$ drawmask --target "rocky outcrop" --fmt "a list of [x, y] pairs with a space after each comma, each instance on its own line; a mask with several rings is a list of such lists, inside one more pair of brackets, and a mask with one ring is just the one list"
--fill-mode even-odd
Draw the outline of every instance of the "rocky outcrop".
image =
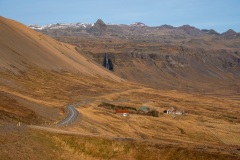
[[[184, 86], [189, 84], [200, 83], [208, 83], [209, 81], [213, 81], [217, 82], [232, 80], [240, 76], [240, 64], [237, 57], [233, 53], [229, 52], [221, 51], [215, 52], [214, 50], [211, 54], [206, 51], [200, 49], [196, 50], [186, 49], [186, 48], [182, 49], [189, 52], [185, 52], [181, 50], [176, 54], [171, 54], [162, 52], [156, 53], [149, 53], [125, 52], [120, 54], [108, 53], [108, 56], [111, 60], [114, 66], [114, 73], [121, 77], [132, 81], [149, 85], [156, 88], [167, 87], [179, 87]], [[93, 59], [102, 64], [105, 54], [100, 53], [98, 54], [93, 54]]]
[[213, 35], [219, 35], [221, 34], [212, 29], [208, 30], [209, 29], [203, 29], [200, 31], [202, 31], [208, 34]]
[[203, 34], [205, 33], [200, 30], [192, 26], [188, 25], [184, 25], [178, 28], [183, 31], [187, 34], [193, 36], [200, 36], [205, 35]]
[[229, 30], [221, 34], [223, 37], [228, 38], [233, 38], [238, 36], [240, 35], [236, 33], [238, 32], [233, 31], [235, 30], [230, 29]]
[[95, 36], [103, 36], [105, 32], [107, 29], [107, 25], [100, 19], [99, 19], [94, 23], [93, 27], [92, 27], [88, 29], [87, 28], [87, 32]]

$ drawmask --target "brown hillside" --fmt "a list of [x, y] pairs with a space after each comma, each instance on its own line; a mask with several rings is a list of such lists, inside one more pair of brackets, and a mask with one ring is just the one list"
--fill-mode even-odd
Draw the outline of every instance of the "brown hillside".
[[95, 64], [91, 62], [85, 57], [78, 53], [73, 46], [63, 43], [58, 42], [42, 34], [32, 30], [21, 24], [15, 21], [7, 19], [0, 17], [0, 53], [1, 57], [0, 64], [0, 70], [10, 70], [17, 74], [19, 71], [23, 71], [29, 66], [34, 65], [40, 67], [44, 69], [55, 71], [64, 71], [84, 74], [87, 75], [95, 76], [99, 75], [103, 77], [108, 77], [115, 80], [120, 81], [121, 79], [117, 77], [103, 69], [99, 67]]
[[1, 119], [4, 123], [7, 120], [21, 121], [25, 123], [39, 123], [44, 120], [54, 121], [62, 115], [63, 108], [68, 103], [75, 102], [74, 97], [79, 95], [92, 96], [104, 93], [107, 87], [110, 91], [113, 88], [124, 87], [117, 84], [123, 80], [110, 72], [76, 51], [74, 46], [67, 44], [58, 42], [15, 21], [0, 17], [0, 73], [0, 111]]

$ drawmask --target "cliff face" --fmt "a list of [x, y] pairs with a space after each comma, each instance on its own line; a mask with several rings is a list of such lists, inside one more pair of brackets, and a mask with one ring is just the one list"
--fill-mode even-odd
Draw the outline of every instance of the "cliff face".
[[[139, 53], [133, 52], [116, 54], [112, 53], [108, 53], [109, 59], [111, 59], [113, 63], [114, 67], [114, 73], [123, 78], [136, 82], [145, 84], [153, 87], [162, 88], [169, 87], [173, 89], [177, 87], [178, 88], [185, 88], [189, 86], [200, 89], [202, 84], [209, 83], [210, 86], [212, 82], [213, 83], [226, 83], [235, 81], [239, 83], [238, 78], [240, 75], [240, 62], [239, 57], [235, 53], [220, 51], [218, 52], [214, 51], [210, 53], [201, 50], [197, 51], [193, 51], [189, 50], [189, 52], [180, 52], [176, 54], [171, 54], [162, 52], [157, 54], [155, 53], [151, 54]], [[104, 54], [99, 53], [97, 54], [93, 54], [93, 59], [100, 63], [104, 60]]]

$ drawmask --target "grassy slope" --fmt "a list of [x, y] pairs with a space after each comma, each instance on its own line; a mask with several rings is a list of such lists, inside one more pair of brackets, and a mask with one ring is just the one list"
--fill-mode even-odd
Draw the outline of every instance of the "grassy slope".
[[123, 80], [100, 67], [98, 65], [77, 52], [74, 46], [58, 42], [49, 37], [30, 29], [22, 24], [15, 21], [0, 17], [0, 53], [1, 57], [0, 64], [0, 100], [1, 124], [5, 121], [19, 121], [31, 124], [39, 124], [47, 121], [52, 123], [61, 118], [63, 109], [67, 104], [77, 101], [81, 101], [80, 95], [84, 95], [85, 97], [97, 95], [104, 91], [120, 88], [118, 85]]
[[[38, 131], [33, 129], [29, 129], [22, 127], [9, 127], [7, 128], [1, 128], [0, 145], [1, 143], [0, 151], [0, 155], [1, 159], [90, 159], [88, 160], [97, 159], [168, 159], [187, 159], [191, 160], [198, 159], [220, 159], [218, 160], [227, 159], [231, 159], [236, 160], [240, 157], [214, 151], [212, 152], [205, 152], [204, 149], [194, 149], [189, 147], [185, 147], [169, 145], [159, 144], [155, 144], [136, 142], [128, 142], [112, 140], [111, 139], [72, 135], [55, 134], [42, 131]], [[5, 142], [7, 138], [9, 140]]]
[[[238, 107], [240, 102], [236, 100], [224, 99], [213, 97], [204, 96], [196, 94], [189, 94], [173, 91], [162, 91], [144, 88], [146, 89], [138, 89], [105, 95], [97, 98], [97, 101], [91, 105], [88, 104], [85, 108], [83, 107], [79, 108], [79, 110], [82, 114], [81, 119], [73, 127], [75, 130], [86, 133], [93, 133], [112, 136], [128, 136], [133, 138], [149, 140], [158, 140], [181, 143], [205, 144], [215, 144], [240, 145], [240, 130], [239, 126], [240, 120]], [[125, 118], [115, 115], [113, 111], [97, 107], [101, 101], [128, 106], [135, 107], [137, 108], [144, 105], [157, 110], [161, 113], [159, 117], [152, 117], [137, 115], [130, 115], [129, 117]], [[186, 114], [185, 116], [175, 116], [162, 114], [164, 113], [162, 112], [170, 107], [173, 107], [185, 110]]]
[[[52, 72], [36, 67], [30, 67], [27, 72], [23, 72], [17, 75], [12, 73], [1, 73], [1, 79], [2, 79], [0, 87], [1, 92], [0, 96], [2, 100], [0, 101], [1, 107], [1, 111], [7, 112], [12, 115], [13, 118], [20, 120], [29, 124], [32, 123], [36, 124], [41, 123], [36, 120], [40, 118], [43, 121], [48, 121], [52, 123], [57, 120], [61, 119], [64, 115], [61, 115], [63, 110], [67, 104], [75, 102], [79, 102], [86, 98], [89, 98], [109, 92], [110, 93], [116, 90], [124, 90], [131, 86], [129, 85], [120, 85], [121, 83], [110, 81], [106, 79], [102, 78], [93, 77], [82, 75], [66, 72], [58, 73], [60, 72]], [[32, 112], [32, 111], [36, 114], [35, 120], [29, 119], [27, 112]], [[25, 116], [21, 116], [22, 113]], [[7, 116], [8, 114], [4, 115]]]

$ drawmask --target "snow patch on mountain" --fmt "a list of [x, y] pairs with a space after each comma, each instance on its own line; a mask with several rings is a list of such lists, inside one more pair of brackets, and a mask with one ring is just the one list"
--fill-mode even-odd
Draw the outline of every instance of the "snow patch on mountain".
[[146, 26], [144, 23], [140, 22], [136, 22], [132, 24], [131, 25], [131, 26], [138, 27], [142, 27]]
[[92, 27], [93, 25], [94, 24], [86, 23], [58, 23], [56, 24], [49, 24], [44, 26], [34, 25], [29, 25], [28, 27], [35, 30], [51, 29], [60, 29], [75, 28], [83, 28]]

